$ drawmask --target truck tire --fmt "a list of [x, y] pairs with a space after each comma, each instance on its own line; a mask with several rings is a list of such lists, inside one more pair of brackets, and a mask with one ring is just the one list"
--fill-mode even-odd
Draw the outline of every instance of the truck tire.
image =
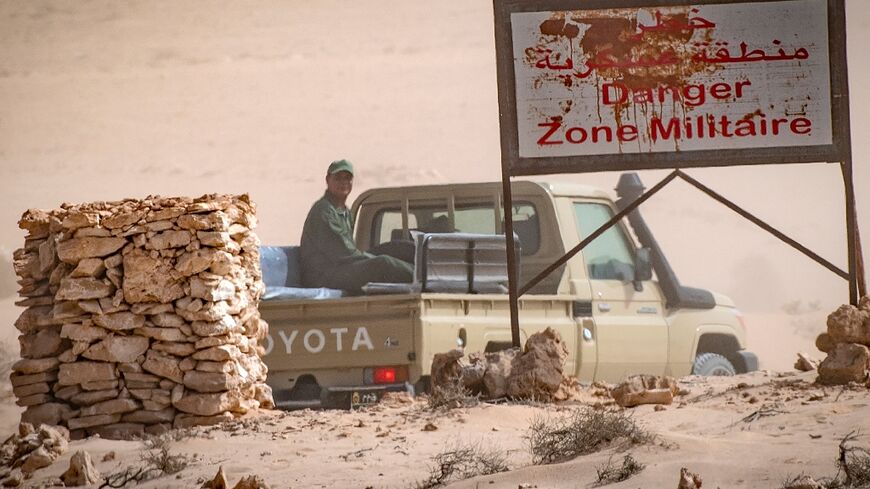
[[725, 357], [719, 354], [713, 353], [702, 353], [697, 356], [694, 363], [692, 371], [692, 375], [711, 376], [732, 376], [736, 374], [736, 370], [732, 363]]

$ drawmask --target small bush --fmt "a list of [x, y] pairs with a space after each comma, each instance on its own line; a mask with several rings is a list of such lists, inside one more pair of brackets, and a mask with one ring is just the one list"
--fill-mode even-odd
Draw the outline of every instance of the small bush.
[[637, 461], [631, 454], [625, 455], [621, 466], [615, 466], [613, 463], [613, 457], [608, 458], [607, 463], [601, 466], [596, 467], [597, 477], [596, 485], [600, 486], [612, 483], [620, 482], [626, 480], [640, 472], [645, 468], [645, 465]]
[[147, 449], [144, 453], [140, 454], [141, 466], [129, 466], [123, 470], [108, 475], [100, 488], [124, 488], [133, 483], [138, 484], [145, 481], [168, 475], [176, 474], [186, 468], [191, 461], [191, 457], [183, 454], [171, 454], [169, 448], [170, 443], [190, 436], [190, 432], [186, 430], [173, 430], [161, 435], [149, 437], [142, 442]]
[[460, 378], [444, 386], [433, 386], [430, 394], [428, 398], [428, 405], [430, 409], [450, 409], [476, 406], [479, 402], [479, 396], [473, 394], [470, 390], [465, 387]]
[[506, 455], [499, 450], [484, 448], [479, 443], [473, 444], [459, 443], [453, 447], [436, 455], [433, 459], [433, 467], [431, 467], [429, 477], [415, 485], [414, 489], [430, 489], [442, 486], [451, 482], [483, 475], [489, 475], [509, 470], [506, 461]]
[[545, 464], [562, 462], [603, 449], [611, 443], [620, 439], [632, 445], [652, 442], [655, 437], [637, 425], [633, 419], [623, 411], [612, 411], [583, 408], [564, 416], [554, 418], [544, 417], [535, 418], [530, 425], [526, 437], [529, 442], [533, 464]]

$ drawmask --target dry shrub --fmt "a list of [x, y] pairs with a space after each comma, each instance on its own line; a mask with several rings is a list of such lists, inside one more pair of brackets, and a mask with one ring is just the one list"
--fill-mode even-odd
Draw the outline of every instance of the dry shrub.
[[620, 441], [633, 445], [651, 442], [655, 437], [637, 425], [632, 417], [621, 411], [600, 410], [591, 408], [581, 408], [567, 415], [556, 417], [536, 417], [532, 422], [526, 434], [530, 447], [533, 464], [545, 464], [562, 462], [606, 448], [613, 442]]
[[465, 444], [460, 442], [454, 446], [436, 455], [433, 459], [433, 465], [430, 469], [430, 474], [428, 478], [416, 484], [414, 489], [430, 489], [440, 487], [452, 482], [483, 475], [489, 475], [509, 470], [506, 454], [496, 449], [483, 447], [481, 443], [471, 443]]
[[124, 470], [108, 475], [100, 488], [120, 488], [168, 475], [176, 474], [186, 468], [193, 458], [183, 454], [171, 454], [170, 449], [170, 443], [192, 436], [190, 430], [172, 430], [161, 435], [149, 437], [142, 441], [147, 449], [140, 456], [141, 466], [128, 466]]
[[450, 409], [476, 406], [479, 402], [479, 396], [474, 394], [468, 389], [464, 385], [460, 377], [454, 381], [442, 386], [433, 386], [428, 398], [428, 407], [431, 409]]
[[597, 477], [596, 485], [601, 486], [626, 480], [644, 470], [645, 465], [639, 462], [630, 454], [626, 454], [623, 459], [621, 467], [613, 464], [613, 456], [609, 457], [606, 464], [596, 467]]
[[[839, 442], [839, 452], [837, 460], [837, 466], [838, 470], [835, 476], [831, 478], [825, 477], [818, 479], [818, 484], [827, 489], [859, 489], [870, 488], [870, 449], [849, 445], [859, 437], [859, 432], [852, 431]], [[780, 488], [787, 489], [797, 486], [806, 476], [802, 474], [797, 476], [785, 478]]]

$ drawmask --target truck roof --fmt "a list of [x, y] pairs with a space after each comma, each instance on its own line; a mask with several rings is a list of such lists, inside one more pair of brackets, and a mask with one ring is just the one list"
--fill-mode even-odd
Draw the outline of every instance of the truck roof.
[[[488, 192], [499, 192], [502, 186], [501, 182], [474, 182], [470, 183], [456, 183], [372, 188], [359, 195], [356, 202], [361, 202], [375, 195], [389, 194], [393, 191], [410, 194], [442, 193], [449, 191], [455, 194], [474, 194], [479, 193], [481, 188], [487, 189]], [[603, 190], [588, 185], [573, 183], [557, 183], [521, 180], [512, 182], [513, 193], [543, 191], [553, 196], [563, 196], [605, 199], [609, 200], [611, 196]]]

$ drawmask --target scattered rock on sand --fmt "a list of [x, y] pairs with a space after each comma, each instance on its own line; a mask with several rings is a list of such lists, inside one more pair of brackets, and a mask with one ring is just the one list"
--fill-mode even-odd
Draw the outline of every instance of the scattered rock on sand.
[[[870, 311], [853, 306], [845, 303], [827, 317], [827, 331], [831, 338], [836, 343], [857, 343], [866, 345], [870, 345]], [[862, 301], [862, 305], [866, 304], [866, 301]]]
[[623, 407], [631, 407], [643, 404], [671, 404], [679, 389], [676, 380], [671, 377], [664, 377], [652, 375], [635, 375], [630, 377], [610, 391], [611, 395], [618, 404]]
[[242, 478], [232, 489], [270, 489], [269, 485], [259, 476], [255, 475], [251, 475]]
[[65, 473], [61, 475], [61, 479], [66, 487], [85, 486], [95, 484], [102, 480], [102, 476], [94, 465], [88, 452], [79, 450], [72, 455], [69, 468]]
[[783, 485], [782, 488], [785, 489], [824, 489], [824, 486], [816, 481], [811, 477], [807, 475], [801, 475]]
[[839, 343], [820, 364], [818, 370], [819, 375], [817, 380], [820, 384], [831, 385], [839, 385], [851, 382], [864, 382], [867, 376], [867, 371], [870, 366], [870, 349], [863, 345], [852, 343]]
[[687, 468], [681, 468], [680, 477], [677, 489], [700, 489], [702, 486], [702, 481], [701, 477], [697, 474], [689, 472]]
[[563, 370], [564, 363], [568, 356], [568, 348], [557, 331], [549, 327], [543, 331], [531, 335], [527, 341], [524, 353], [513, 361], [508, 384], [507, 394], [513, 398], [533, 399], [551, 402], [564, 381]]
[[[41, 425], [36, 430], [30, 423], [20, 423], [18, 433], [8, 438], [0, 448], [0, 484], [7, 487], [20, 485], [22, 479], [27, 479], [37, 470], [51, 465], [68, 447], [69, 433], [65, 428], [58, 426]], [[15, 470], [10, 469], [15, 466]]]
[[475, 393], [481, 393], [485, 398], [494, 399], [508, 396], [519, 399], [535, 399], [541, 401], [554, 401], [567, 399], [579, 388], [577, 382], [564, 376], [563, 367], [568, 355], [567, 347], [558, 332], [550, 328], [530, 336], [523, 352], [515, 348], [492, 352], [470, 354], [467, 360], [463, 360], [463, 352], [457, 349], [434, 356], [431, 371], [432, 388], [447, 386], [461, 379], [464, 386]]
[[455, 349], [445, 353], [436, 353], [433, 358], [430, 372], [431, 384], [433, 388], [446, 386], [456, 381], [461, 375], [461, 369], [459, 361], [464, 355], [463, 351], [459, 349]]
[[228, 483], [225, 476], [222, 466], [219, 466], [219, 469], [215, 477], [211, 480], [204, 483], [201, 489], [228, 489]]
[[817, 370], [819, 362], [811, 357], [807, 354], [800, 351], [797, 355], [798, 357], [793, 367], [797, 370], [806, 372], [808, 371]]

